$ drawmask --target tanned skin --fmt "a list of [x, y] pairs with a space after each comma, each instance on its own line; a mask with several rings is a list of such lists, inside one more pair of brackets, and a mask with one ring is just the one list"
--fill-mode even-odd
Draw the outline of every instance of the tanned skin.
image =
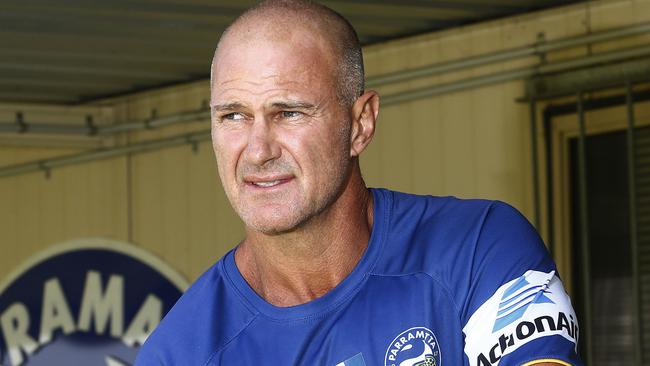
[[[326, 29], [312, 21], [290, 20], [272, 12], [263, 16], [251, 17], [234, 25], [222, 39], [213, 61], [211, 95], [213, 144], [223, 185], [229, 200], [246, 225], [246, 236], [236, 249], [235, 260], [237, 267], [253, 290], [268, 302], [279, 307], [299, 305], [322, 296], [339, 284], [355, 267], [367, 247], [373, 223], [372, 197], [361, 176], [359, 158], [372, 139], [379, 110], [379, 95], [373, 91], [366, 91], [351, 105], [342, 102], [338, 90], [336, 71], [338, 50]], [[562, 366], [558, 363], [547, 362], [535, 364], [542, 366]]]
[[[249, 32], [251, 24], [243, 24], [229, 32], [226, 39], [222, 40], [214, 62], [212, 91], [213, 123], [213, 142], [224, 188], [235, 209], [246, 223], [246, 237], [236, 250], [235, 261], [240, 271], [251, 287], [265, 300], [276, 306], [290, 306], [305, 303], [323, 295], [340, 283], [355, 267], [368, 244], [373, 220], [371, 196], [361, 176], [358, 158], [372, 138], [378, 111], [379, 99], [377, 93], [369, 91], [360, 96], [351, 107], [342, 104], [336, 91], [335, 58], [327, 40], [321, 35], [314, 35], [313, 29], [292, 26], [285, 28], [283, 39], [278, 39], [275, 29], [280, 19], [271, 27], [262, 27], [261, 31]], [[271, 188], [257, 187], [255, 183], [269, 184], [278, 180], [283, 183]], [[292, 39], [291, 46], [283, 41], [287, 37]]]

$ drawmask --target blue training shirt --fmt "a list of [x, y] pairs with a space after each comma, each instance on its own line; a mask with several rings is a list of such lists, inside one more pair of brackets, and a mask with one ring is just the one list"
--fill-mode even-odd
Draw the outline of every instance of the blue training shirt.
[[371, 189], [374, 200], [374, 221], [368, 247], [354, 270], [337, 286], [322, 297], [301, 305], [281, 308], [271, 305], [253, 291], [236, 268], [233, 249], [201, 276], [181, 298], [149, 338], [139, 353], [136, 365], [255, 365], [394, 366], [521, 365], [538, 360], [549, 360], [568, 365], [582, 365], [576, 354], [578, 331], [576, 317], [558, 276], [553, 262], [536, 232], [524, 217], [513, 208], [501, 202], [412, 195], [381, 189]]

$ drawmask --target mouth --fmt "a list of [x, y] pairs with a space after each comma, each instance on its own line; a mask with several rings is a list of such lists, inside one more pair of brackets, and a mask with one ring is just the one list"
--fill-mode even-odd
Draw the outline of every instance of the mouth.
[[292, 177], [272, 177], [270, 178], [249, 178], [245, 179], [245, 183], [250, 186], [257, 188], [267, 189], [280, 186], [288, 182], [294, 178]]
[[265, 188], [272, 187], [278, 185], [283, 181], [281, 180], [273, 180], [275, 181], [265, 182], [252, 182], [251, 184], [255, 185], [256, 186]]

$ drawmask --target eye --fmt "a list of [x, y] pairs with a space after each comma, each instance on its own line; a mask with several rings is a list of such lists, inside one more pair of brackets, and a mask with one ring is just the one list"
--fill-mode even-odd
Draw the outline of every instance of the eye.
[[283, 118], [291, 119], [300, 117], [302, 114], [301, 112], [295, 111], [283, 111], [282, 110], [281, 115]]
[[222, 116], [221, 118], [222, 120], [235, 121], [243, 120], [246, 117], [242, 114], [237, 112], [232, 112], [234, 113], [229, 113]]

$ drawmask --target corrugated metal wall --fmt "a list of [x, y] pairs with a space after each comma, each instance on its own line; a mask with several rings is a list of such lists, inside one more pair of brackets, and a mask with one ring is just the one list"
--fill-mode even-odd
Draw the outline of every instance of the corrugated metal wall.
[[[56, 242], [83, 237], [108, 237], [132, 242], [154, 252], [192, 280], [241, 238], [242, 226], [230, 207], [221, 189], [210, 144], [205, 141], [194, 151], [187, 145], [125, 157], [57, 169], [48, 180], [39, 172], [0, 180], [0, 240], [2, 247], [0, 258], [0, 277], [5, 276], [14, 266], [39, 249]], [[523, 83], [519, 81], [388, 106], [382, 109], [375, 141], [362, 158], [363, 171], [368, 184], [419, 193], [500, 199], [509, 202], [530, 216], [533, 210], [528, 106], [514, 102], [523, 94]], [[365, 50], [368, 76], [535, 43], [540, 32], [549, 40], [650, 20], [650, 1], [620, 1], [596, 2], [372, 46]], [[208, 97], [208, 82], [191, 84], [102, 102], [117, 103], [116, 117], [125, 121], [149, 116], [154, 108], [159, 116], [198, 109]], [[386, 95], [404, 88], [429, 85], [502, 69], [513, 65], [501, 64], [379, 88]], [[0, 147], [0, 165], [66, 153], [70, 150]], [[133, 133], [123, 137], [132, 142], [209, 128], [207, 121]], [[521, 59], [512, 64], [530, 64], [532, 60]], [[587, 54], [587, 48], [572, 53]]]

